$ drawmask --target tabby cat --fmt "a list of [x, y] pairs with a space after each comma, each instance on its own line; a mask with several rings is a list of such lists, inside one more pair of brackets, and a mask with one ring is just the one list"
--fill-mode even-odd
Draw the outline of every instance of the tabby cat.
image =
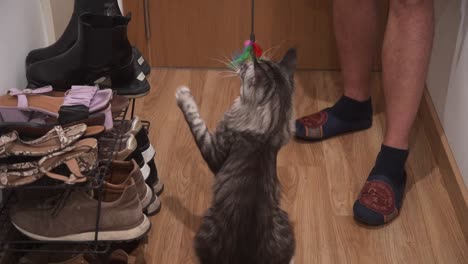
[[241, 80], [240, 96], [236, 99], [232, 107], [225, 114], [214, 133], [210, 133], [200, 116], [196, 102], [187, 87], [180, 87], [176, 93], [177, 103], [183, 113], [203, 157], [211, 170], [215, 174], [214, 197], [211, 205], [202, 220], [201, 226], [195, 238], [194, 247], [201, 264], [287, 264], [292, 262], [295, 248], [294, 234], [286, 212], [280, 208], [280, 188], [276, 170], [276, 160], [279, 149], [288, 142], [294, 131], [292, 100], [294, 89], [294, 74], [296, 66], [296, 49], [290, 49], [278, 64], [269, 60], [255, 59], [237, 67], [236, 71]]

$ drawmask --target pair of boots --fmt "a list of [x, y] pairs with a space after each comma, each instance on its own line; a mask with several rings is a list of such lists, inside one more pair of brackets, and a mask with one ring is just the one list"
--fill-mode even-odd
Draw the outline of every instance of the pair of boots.
[[136, 48], [132, 48], [127, 36], [127, 26], [131, 19], [128, 15], [123, 17], [116, 0], [75, 0], [74, 11], [66, 30], [56, 43], [48, 47], [31, 51], [26, 58], [27, 77], [30, 89], [51, 85], [58, 91], [66, 91], [73, 85], [92, 85], [96, 84], [116, 90], [117, 94], [132, 97], [144, 96], [149, 92], [150, 86], [145, 76], [150, 73], [150, 68]]

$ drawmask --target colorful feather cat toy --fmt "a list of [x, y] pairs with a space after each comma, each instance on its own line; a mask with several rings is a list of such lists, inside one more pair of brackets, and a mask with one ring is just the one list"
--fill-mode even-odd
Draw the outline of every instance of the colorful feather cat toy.
[[255, 0], [252, 0], [251, 13], [251, 31], [250, 40], [246, 40], [244, 43], [244, 48], [243, 52], [239, 56], [234, 59], [232, 63], [235, 65], [239, 65], [250, 59], [254, 56], [257, 58], [261, 57], [263, 52], [260, 46], [255, 42], [254, 25], [254, 12]]

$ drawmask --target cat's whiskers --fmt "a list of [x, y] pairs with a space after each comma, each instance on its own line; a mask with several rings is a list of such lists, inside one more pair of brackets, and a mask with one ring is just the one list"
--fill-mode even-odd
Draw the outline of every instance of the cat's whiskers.
[[281, 47], [283, 43], [282, 43], [275, 46], [271, 47], [263, 52], [262, 56], [260, 57], [263, 59], [269, 60], [275, 57], [278, 51]]
[[217, 75], [223, 78], [231, 78], [239, 76], [234, 72], [232, 71], [219, 71], [221, 72], [217, 72]]
[[235, 70], [233, 67], [232, 63], [228, 61], [219, 60], [219, 59], [210, 58], [210, 60], [212, 60], [223, 64], [230, 69]]

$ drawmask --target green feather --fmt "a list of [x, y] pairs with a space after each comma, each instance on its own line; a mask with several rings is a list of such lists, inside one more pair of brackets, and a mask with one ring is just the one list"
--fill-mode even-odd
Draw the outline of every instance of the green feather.
[[249, 59], [251, 58], [252, 52], [253, 47], [251, 46], [247, 46], [244, 50], [242, 54], [232, 62], [235, 65], [239, 65], [243, 63]]

